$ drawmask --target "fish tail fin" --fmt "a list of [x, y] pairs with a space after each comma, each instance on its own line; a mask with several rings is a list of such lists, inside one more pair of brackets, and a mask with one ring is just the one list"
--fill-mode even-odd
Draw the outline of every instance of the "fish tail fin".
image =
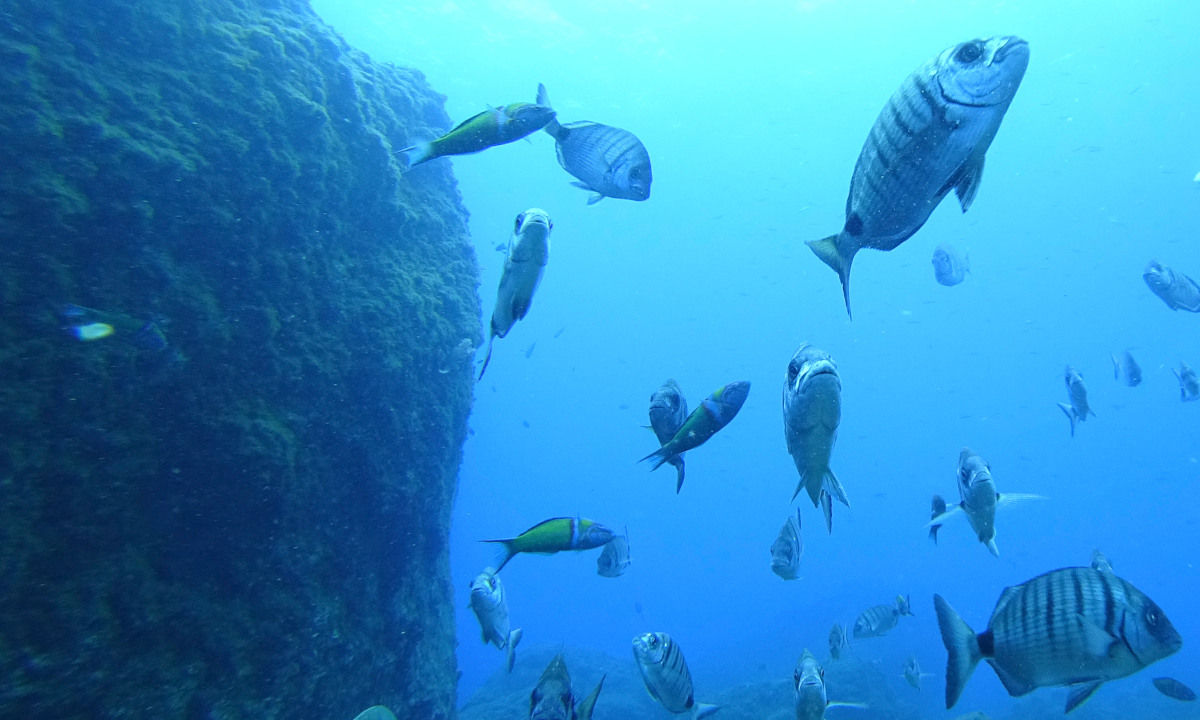
[[[536, 98], [536, 104], [548, 108], [552, 107], [545, 85], [539, 82], [537, 89]], [[551, 118], [547, 124], [542, 129], [557, 139], [560, 128], [560, 125], [556, 118]]]
[[838, 274], [842, 286], [845, 304], [848, 315], [852, 320], [852, 315], [850, 302], [849, 277], [852, 261], [854, 256], [853, 252], [848, 255], [843, 254], [837, 242], [841, 234], [837, 234], [814, 241], [810, 241], [806, 243], [819, 258]]
[[655, 470], [670, 459], [673, 454], [668, 450], [666, 444], [658, 449], [637, 461], [642, 462], [649, 460], [653, 460], [651, 471]]
[[485, 540], [481, 542], [501, 544], [501, 549], [497, 554], [495, 560], [495, 569], [492, 574], [497, 575], [500, 571], [516, 553], [513, 547], [511, 539], [498, 539], [496, 540]]
[[1070, 405], [1061, 402], [1056, 404], [1066, 415], [1070, 422], [1070, 429], [1071, 437], [1074, 437], [1076, 424], [1076, 415]]
[[948, 653], [946, 673], [946, 706], [949, 710], [957, 702], [971, 674], [983, 655], [976, 634], [972, 629], [940, 595], [934, 594], [935, 609], [943, 643]]
[[679, 495], [685, 478], [685, 467], [682, 455], [675, 458], [669, 462], [677, 469], [677, 480], [676, 491]]
[[515, 649], [522, 637], [523, 633], [522, 629], [518, 628], [511, 631], [507, 639], [506, 648], [506, 663], [507, 671], [511, 673], [515, 664]]
[[594, 192], [588, 198], [586, 204], [590, 206], [599, 202], [605, 197], [602, 193]]
[[495, 337], [494, 332], [489, 338], [487, 351], [478, 377], [477, 382], [481, 380], [489, 364], [492, 353], [492, 347]]
[[606, 673], [598, 683], [594, 690], [586, 697], [578, 705], [575, 717], [579, 720], [591, 720], [595, 705], [606, 677]]
[[696, 702], [693, 706], [691, 716], [693, 720], [698, 720], [710, 716], [719, 710], [720, 706], [712, 704]]
[[431, 159], [432, 151], [432, 143], [429, 141], [422, 141], [398, 151], [404, 156], [406, 166], [403, 171], [407, 171], [418, 165]]
[[820, 504], [827, 528], [827, 532], [831, 534], [832, 530], [832, 496], [827, 492], [822, 489], [820, 496]]

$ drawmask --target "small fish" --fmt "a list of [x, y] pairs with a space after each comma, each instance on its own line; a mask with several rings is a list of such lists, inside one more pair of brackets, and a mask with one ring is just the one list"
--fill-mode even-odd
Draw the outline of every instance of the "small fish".
[[1106, 681], [1124, 677], [1180, 650], [1182, 639], [1159, 607], [1147, 595], [1113, 573], [1089, 567], [1071, 567], [1051, 571], [1002, 592], [985, 631], [977, 635], [940, 595], [934, 595], [938, 624], [948, 655], [946, 675], [946, 706], [949, 710], [956, 702], [980, 659], [988, 659], [1010, 696], [1022, 696], [1040, 687], [1071, 686], [1065, 709], [1068, 713], [1086, 700]]
[[933, 522], [939, 516], [946, 512], [947, 506], [945, 500], [939, 495], [933, 494], [931, 504], [931, 521], [930, 525], [929, 536], [936, 545], [938, 531], [941, 527], [941, 523]]
[[849, 702], [829, 701], [824, 676], [824, 669], [813, 654], [806, 648], [798, 662], [793, 675], [793, 683], [795, 694], [795, 715], [798, 720], [824, 720], [827, 710], [832, 707], [846, 707], [867, 708], [866, 704]]
[[1113, 569], [1111, 564], [1105, 555], [1099, 549], [1094, 549], [1093, 552], [1090, 567], [1098, 571], [1106, 573], [1113, 573]]
[[159, 320], [147, 320], [116, 312], [98, 310], [69, 303], [58, 308], [58, 316], [64, 324], [63, 329], [74, 338], [82, 342], [91, 342], [115, 336], [124, 340], [138, 349], [159, 352], [168, 348], [168, 342]]
[[805, 342], [796, 350], [788, 363], [783, 391], [783, 413], [785, 441], [801, 478], [792, 499], [805, 487], [814, 506], [821, 506], [828, 532], [832, 530], [832, 498], [850, 507], [845, 491], [830, 467], [830, 459], [840, 421], [840, 379], [836, 364], [828, 353]]
[[943, 286], [953, 286], [962, 282], [969, 271], [969, 256], [960, 256], [954, 248], [948, 245], [942, 244], [935, 249], [932, 258], [932, 262], [936, 281]]
[[1174, 699], [1185, 702], [1195, 701], [1197, 697], [1196, 693], [1183, 683], [1173, 678], [1167, 677], [1157, 677], [1152, 680], [1154, 685], [1162, 694]]
[[904, 615], [912, 616], [911, 605], [908, 596], [898, 595], [895, 603], [874, 606], [862, 612], [856, 620], [853, 630], [853, 634], [856, 639], [882, 636], [895, 627], [900, 617]]
[[807, 243], [814, 253], [839, 275], [848, 315], [850, 311], [849, 275], [854, 255], [865, 246], [889, 252], [917, 232], [944, 197], [954, 189], [964, 213], [968, 210], [978, 191], [986, 152], [1023, 78], [1030, 57], [1027, 42], [1015, 36], [969, 40], [947, 49], [909, 75], [890, 98], [876, 120], [856, 162], [847, 199], [844, 228], [835, 235]]
[[627, 528], [624, 535], [615, 535], [609, 542], [605, 544], [601, 553], [597, 560], [597, 571], [600, 576], [613, 578], [622, 575], [631, 564], [631, 560]]
[[85, 324], [68, 326], [68, 331], [77, 339], [84, 342], [89, 342], [109, 337], [114, 333], [115, 329], [111, 324], [100, 322], [94, 322]]
[[1182, 401], [1186, 402], [1200, 399], [1200, 378], [1197, 377], [1197, 373], [1185, 363], [1181, 362], [1179, 369], [1173, 371], [1176, 376], [1180, 386], [1180, 396]]
[[841, 651], [849, 647], [848, 639], [845, 627], [839, 623], [835, 623], [831, 629], [828, 638], [830, 654], [832, 659], [836, 660], [840, 659]]
[[704, 443], [733, 419], [744, 404], [750, 388], [750, 383], [746, 381], [737, 381], [723, 386], [702, 401], [700, 405], [693, 410], [673, 436], [657, 450], [644, 457], [640, 461], [653, 460], [652, 470], [657, 468], [686, 451], [693, 449]]
[[1118, 380], [1122, 380], [1125, 385], [1129, 387], [1135, 387], [1142, 382], [1142, 372], [1140, 367], [1129, 350], [1125, 350], [1121, 358], [1114, 354], [1111, 356], [1114, 369], [1114, 379]]
[[[560, 124], [554, 118], [542, 128], [555, 139], [558, 160], [563, 169], [580, 181], [571, 184], [592, 193], [587, 201], [590, 206], [606, 197], [643, 201], [649, 197], [652, 178], [650, 159], [645, 147], [635, 135], [623, 129], [588, 121]], [[540, 106], [551, 107], [545, 85], [538, 84], [537, 101]]]
[[505, 337], [518, 320], [523, 319], [527, 313], [548, 261], [549, 239], [553, 224], [548, 214], [539, 208], [531, 208], [516, 216], [513, 234], [509, 241], [508, 251], [498, 290], [496, 303], [491, 319], [488, 349], [479, 376], [481, 380], [490, 360], [494, 338]]
[[770, 547], [772, 571], [785, 580], [792, 580], [798, 577], [799, 562], [803, 554], [804, 548], [801, 532], [801, 522], [800, 513], [798, 508], [794, 516], [790, 515], [783, 525], [777, 538]]
[[531, 694], [529, 720], [590, 720], [597, 700], [606, 676], [602, 676], [594, 691], [577, 704], [575, 700], [567, 667], [560, 652], [549, 663]]
[[[649, 411], [650, 425], [661, 445], [667, 445], [682, 426], [688, 417], [687, 402], [675, 379], [668, 379], [651, 395]], [[680, 453], [666, 460], [677, 470], [677, 494], [681, 490], [685, 474], [684, 454]]]
[[1096, 416], [1095, 412], [1091, 410], [1088, 401], [1088, 393], [1082, 375], [1069, 365], [1065, 369], [1065, 382], [1068, 392], [1070, 403], [1058, 403], [1058, 407], [1064, 412], [1070, 421], [1071, 437], [1074, 437], [1077, 422], [1084, 422], [1088, 416]]
[[1143, 278], [1150, 290], [1173, 310], [1184, 310], [1192, 312], [1200, 312], [1200, 286], [1188, 276], [1174, 271], [1170, 268], [1152, 260], [1143, 273]]
[[963, 448], [960, 452], [957, 477], [961, 502], [930, 520], [929, 527], [939, 526], [958, 512], [963, 512], [980, 542], [984, 544], [992, 555], [998, 557], [999, 553], [995, 538], [995, 515], [998, 507], [1032, 499], [1045, 499], [1037, 495], [1012, 493], [1000, 494], [997, 490], [987, 462], [968, 448]]
[[915, 655], [911, 655], [905, 663], [902, 673], [902, 675], [911, 686], [919, 691], [921, 688], [921, 679], [924, 677], [931, 677], [933, 674], [921, 672], [919, 663]]
[[515, 648], [523, 635], [521, 628], [510, 630], [510, 622], [505, 590], [501, 580], [491, 568], [487, 568], [472, 581], [470, 588], [469, 606], [480, 624], [484, 643], [492, 643], [499, 649], [506, 651], [506, 668], [511, 673], [515, 662]]
[[541, 129], [556, 116], [551, 108], [533, 104], [519, 102], [496, 108], [490, 108], [465, 120], [440, 137], [431, 141], [419, 142], [398, 152], [404, 154], [408, 169], [441, 156], [471, 154], [523, 138]]
[[689, 713], [693, 720], [711, 715], [718, 710], [718, 706], [695, 702], [691, 675], [679, 645], [665, 632], [649, 632], [634, 637], [632, 643], [634, 656], [645, 686], [650, 695], [669, 712], [677, 714]]
[[530, 528], [515, 538], [482, 541], [492, 543], [499, 543], [503, 546], [495, 572], [498, 573], [512, 557], [519, 553], [553, 554], [562, 551], [578, 551], [592, 549], [608, 543], [615, 536], [610, 529], [589, 519], [574, 517], [559, 517], [546, 520]]

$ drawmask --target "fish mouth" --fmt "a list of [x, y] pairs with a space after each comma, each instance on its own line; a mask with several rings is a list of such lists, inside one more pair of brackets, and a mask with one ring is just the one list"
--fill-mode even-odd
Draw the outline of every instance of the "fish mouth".
[[1003, 45], [996, 50], [994, 54], [993, 62], [1002, 62], [1011, 54], [1015, 52], [1023, 52], [1027, 57], [1029, 53], [1028, 42], [1016, 36], [1010, 36]]

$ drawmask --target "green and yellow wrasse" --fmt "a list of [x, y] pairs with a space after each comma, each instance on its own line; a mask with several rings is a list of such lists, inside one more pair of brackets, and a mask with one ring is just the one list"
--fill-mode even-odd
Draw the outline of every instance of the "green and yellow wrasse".
[[713, 393], [703, 401], [690, 414], [671, 439], [654, 452], [642, 458], [639, 462], [654, 459], [653, 470], [677, 457], [682, 453], [699, 446], [728, 424], [737, 414], [745, 401], [751, 384], [746, 381], [738, 381], [726, 385]]
[[539, 105], [519, 102], [496, 108], [491, 108], [464, 121], [445, 134], [435, 140], [417, 143], [400, 151], [405, 154], [408, 168], [442, 156], [476, 153], [495, 146], [521, 139], [541, 129], [556, 116], [553, 109]]
[[482, 542], [501, 543], [503, 548], [495, 573], [498, 573], [513, 556], [519, 553], [553, 554], [562, 551], [592, 549], [606, 544], [614, 537], [614, 533], [606, 527], [594, 521], [582, 518], [559, 517], [546, 520], [532, 527], [514, 538], [508, 539], [486, 540]]

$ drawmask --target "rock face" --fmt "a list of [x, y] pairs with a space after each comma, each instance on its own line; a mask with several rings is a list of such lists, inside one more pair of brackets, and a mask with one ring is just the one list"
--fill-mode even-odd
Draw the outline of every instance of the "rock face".
[[[400, 718], [453, 719], [456, 671], [446, 536], [471, 394], [471, 349], [480, 342], [477, 268], [463, 209], [449, 170], [432, 166], [413, 181], [400, 174], [393, 152], [448, 125], [440, 99], [416, 72], [376, 64], [346, 46], [301, 0], [10, 0], [0, 11], [0, 427], [0, 703], [5, 715], [29, 717], [350, 718], [370, 704], [387, 704]], [[86, 323], [108, 336], [82, 342], [62, 328]]]

